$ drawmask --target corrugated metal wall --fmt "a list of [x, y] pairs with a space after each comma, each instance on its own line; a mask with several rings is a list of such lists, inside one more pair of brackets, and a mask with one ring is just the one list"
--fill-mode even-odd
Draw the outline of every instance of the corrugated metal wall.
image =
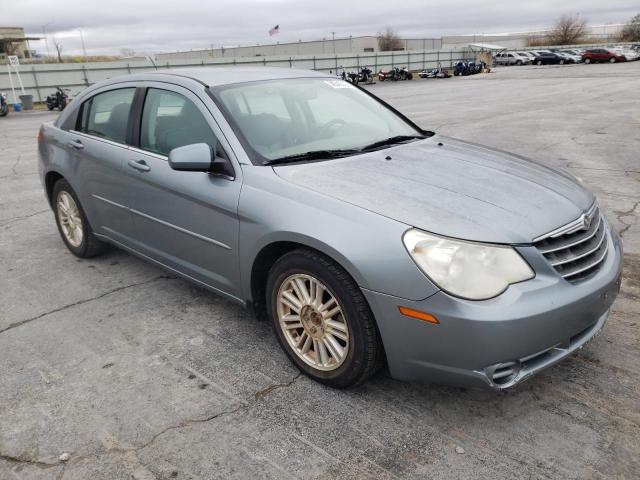
[[[462, 50], [418, 50], [395, 52], [380, 52], [356, 54], [319, 55], [265, 56], [255, 57], [156, 61], [155, 66], [151, 60], [127, 62], [123, 61], [80, 64], [25, 64], [20, 67], [20, 74], [27, 94], [31, 94], [36, 102], [45, 100], [47, 95], [54, 92], [56, 86], [70, 89], [73, 96], [88, 86], [102, 80], [125, 74], [160, 69], [200, 66], [240, 66], [245, 65], [310, 69], [335, 73], [344, 70], [355, 70], [362, 66], [369, 66], [375, 73], [382, 68], [387, 69], [393, 66], [406, 66], [413, 70], [436, 67], [439, 62], [444, 67], [452, 66], [458, 60], [474, 56]], [[13, 102], [10, 92], [10, 84], [6, 66], [0, 70], [0, 90], [9, 94], [9, 101]], [[16, 88], [18, 85], [16, 77], [12, 75]]]

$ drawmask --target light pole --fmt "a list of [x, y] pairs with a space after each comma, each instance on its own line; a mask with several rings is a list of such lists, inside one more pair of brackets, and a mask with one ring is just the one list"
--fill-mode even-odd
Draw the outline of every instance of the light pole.
[[87, 62], [87, 54], [84, 40], [83, 31], [81, 28], [77, 28], [80, 34], [81, 41], [83, 52], [85, 63]]
[[55, 22], [49, 22], [44, 25], [43, 25], [42, 29], [45, 42], [46, 49], [47, 53], [47, 57], [51, 56], [50, 55], [49, 47], [48, 42], [46, 31], [47, 26], [48, 26], [54, 23]]
[[333, 51], [334, 55], [336, 53], [335, 42], [335, 32], [332, 32], [332, 39]]

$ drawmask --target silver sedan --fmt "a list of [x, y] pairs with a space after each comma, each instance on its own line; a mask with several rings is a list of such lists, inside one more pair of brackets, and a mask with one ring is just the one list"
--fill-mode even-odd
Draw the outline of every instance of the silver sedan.
[[574, 178], [518, 156], [445, 137], [423, 129], [369, 92], [323, 73], [285, 69], [197, 68], [126, 76], [98, 83], [81, 93], [54, 123], [44, 123], [38, 135], [41, 179], [62, 238], [69, 250], [80, 258], [97, 255], [109, 244], [122, 248], [255, 311], [257, 316], [273, 323], [277, 339], [294, 364], [312, 378], [335, 387], [346, 387], [365, 380], [386, 363], [393, 378], [504, 389], [516, 384], [580, 348], [602, 329], [620, 286], [622, 243], [599, 209], [595, 198]]

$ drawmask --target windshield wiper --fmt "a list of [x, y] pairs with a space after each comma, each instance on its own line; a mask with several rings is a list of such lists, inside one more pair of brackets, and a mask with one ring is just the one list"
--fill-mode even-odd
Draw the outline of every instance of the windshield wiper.
[[313, 160], [335, 158], [342, 157], [361, 152], [359, 149], [335, 149], [333, 150], [317, 150], [304, 153], [291, 155], [266, 161], [263, 165], [272, 165], [286, 163], [291, 163], [299, 161]]
[[428, 138], [424, 135], [400, 135], [392, 137], [379, 141], [373, 143], [365, 146], [360, 149], [362, 151], [368, 151], [377, 149], [381, 147], [402, 143], [411, 140]]

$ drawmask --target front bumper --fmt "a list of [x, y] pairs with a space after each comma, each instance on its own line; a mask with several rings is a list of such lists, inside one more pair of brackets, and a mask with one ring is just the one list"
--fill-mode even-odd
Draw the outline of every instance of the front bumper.
[[[578, 284], [571, 284], [559, 276], [534, 247], [518, 247], [520, 252], [536, 270], [536, 277], [528, 281], [512, 285], [500, 296], [484, 301], [471, 301], [453, 297], [441, 291], [422, 301], [412, 301], [363, 289], [376, 318], [384, 346], [391, 375], [400, 380], [430, 382], [461, 386], [489, 387], [503, 389], [516, 385], [545, 368], [549, 367], [583, 346], [601, 330], [607, 318], [609, 310], [619, 291], [622, 271], [622, 246], [619, 236], [607, 226], [609, 247], [607, 257], [598, 272], [592, 277]], [[434, 315], [441, 323], [433, 324], [400, 315], [398, 306], [404, 306]]]

